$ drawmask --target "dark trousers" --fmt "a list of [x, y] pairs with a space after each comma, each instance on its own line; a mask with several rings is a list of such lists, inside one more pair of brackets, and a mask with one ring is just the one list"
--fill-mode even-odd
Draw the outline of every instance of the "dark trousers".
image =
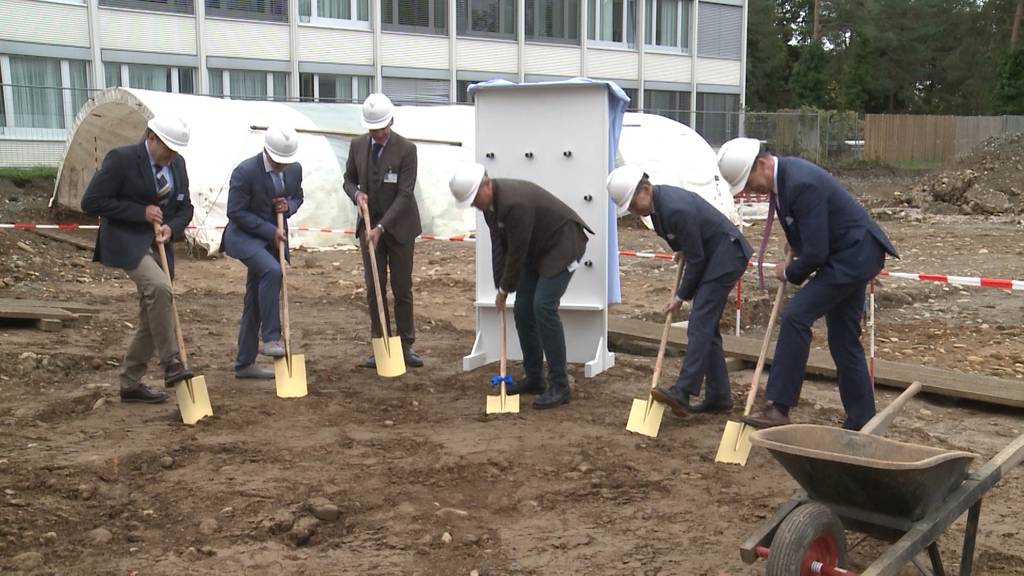
[[[391, 318], [388, 305], [387, 286], [390, 272], [391, 291], [395, 301], [395, 314], [398, 333], [405, 348], [411, 347], [415, 339], [413, 294], [412, 289], [412, 274], [415, 243], [400, 244], [385, 232], [375, 248], [375, 254], [382, 292], [385, 320], [391, 327]], [[383, 333], [380, 323], [369, 255], [365, 239], [361, 238], [361, 245], [364, 268], [364, 277], [367, 288], [368, 306], [371, 322], [371, 336], [375, 338], [382, 337]]]
[[526, 377], [534, 382], [542, 382], [543, 361], [546, 355], [548, 363], [548, 383], [553, 386], [568, 386], [566, 351], [564, 331], [559, 314], [560, 300], [566, 291], [572, 275], [567, 269], [551, 277], [542, 277], [529, 265], [523, 267], [517, 287], [514, 314]]
[[240, 324], [238, 340], [238, 352], [235, 365], [236, 370], [249, 366], [255, 362], [258, 354], [260, 335], [265, 343], [281, 340], [280, 299], [282, 273], [278, 259], [267, 250], [259, 250], [252, 256], [241, 261], [248, 269], [242, 317]]
[[875, 413], [874, 396], [864, 352], [859, 338], [861, 331], [860, 323], [867, 281], [839, 284], [828, 283], [815, 277], [799, 290], [786, 307], [780, 321], [780, 332], [767, 386], [766, 397], [771, 402], [791, 407], [798, 403], [810, 348], [813, 322], [825, 315], [828, 334], [828, 345], [837, 369], [839, 393], [847, 416], [844, 428], [859, 430]]
[[745, 272], [747, 261], [738, 245], [734, 243], [728, 243], [712, 257], [736, 260], [734, 272], [700, 283], [694, 296], [687, 329], [687, 351], [674, 387], [693, 396], [699, 396], [702, 382], [706, 380], [707, 388], [704, 400], [725, 403], [731, 400], [731, 388], [723, 351], [720, 321], [728, 296], [738, 280]]

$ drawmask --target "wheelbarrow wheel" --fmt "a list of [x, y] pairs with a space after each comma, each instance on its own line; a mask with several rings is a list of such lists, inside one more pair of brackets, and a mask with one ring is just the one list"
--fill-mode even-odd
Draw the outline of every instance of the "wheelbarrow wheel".
[[840, 520], [829, 508], [821, 504], [809, 503], [799, 507], [788, 515], [779, 527], [772, 541], [767, 563], [766, 576], [811, 576], [822, 572], [814, 570], [816, 563], [832, 567], [842, 567], [846, 561], [846, 545], [844, 529]]

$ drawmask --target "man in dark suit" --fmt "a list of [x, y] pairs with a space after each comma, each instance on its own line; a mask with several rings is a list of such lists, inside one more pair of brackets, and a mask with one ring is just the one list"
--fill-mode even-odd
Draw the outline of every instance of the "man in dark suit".
[[[655, 399], [670, 406], [675, 414], [681, 416], [688, 412], [727, 412], [733, 408], [730, 384], [723, 351], [720, 320], [729, 293], [745, 272], [752, 250], [742, 233], [725, 216], [696, 193], [670, 186], [653, 186], [645, 173], [638, 167], [622, 166], [611, 173], [608, 179], [608, 190], [621, 216], [631, 212], [640, 216], [651, 216], [656, 233], [676, 252], [677, 260], [685, 261], [685, 269], [672, 304], [666, 306], [664, 313], [676, 313], [683, 301], [693, 301], [687, 329], [688, 343], [685, 357], [675, 384], [669, 389], [656, 388], [652, 393]], [[700, 395], [701, 384], [706, 378], [707, 384], [704, 400], [696, 405], [690, 405], [690, 398]]]
[[238, 339], [238, 351], [234, 368], [236, 378], [269, 380], [275, 377], [273, 370], [256, 364], [261, 336], [263, 341], [262, 354], [272, 357], [284, 357], [285, 350], [281, 343], [280, 296], [282, 273], [278, 257], [278, 246], [283, 242], [287, 259], [287, 223], [282, 230], [277, 227], [277, 214], [285, 214], [285, 220], [295, 213], [303, 203], [302, 166], [297, 162], [298, 136], [292, 128], [269, 127], [265, 135], [264, 151], [238, 164], [230, 179], [227, 213], [229, 222], [222, 239], [223, 249], [230, 256], [241, 260], [248, 270], [245, 295]]
[[773, 214], [776, 210], [791, 251], [792, 260], [778, 263], [775, 272], [780, 280], [803, 286], [786, 306], [780, 321], [780, 332], [767, 386], [766, 397], [770, 404], [762, 410], [743, 419], [752, 426], [767, 427], [789, 423], [789, 410], [798, 403], [810, 347], [813, 323], [822, 316], [826, 318], [829, 348], [836, 365], [840, 396], [847, 415], [843, 428], [858, 430], [875, 414], [874, 394], [860, 337], [860, 324], [867, 284], [883, 269], [886, 254], [898, 257], [897, 251], [881, 228], [835, 178], [819, 167], [802, 159], [772, 156], [754, 139], [739, 138], [726, 143], [720, 150], [718, 158], [721, 173], [730, 184], [734, 194], [742, 190], [769, 195], [769, 215], [759, 253], [759, 269], [771, 230]]
[[[188, 145], [189, 128], [179, 117], [159, 116], [149, 120], [144, 140], [137, 144], [116, 148], [110, 151], [88, 185], [80, 205], [85, 213], [100, 217], [100, 226], [93, 259], [107, 266], [124, 269], [138, 288], [140, 308], [138, 323], [129, 344], [119, 376], [121, 402], [161, 403], [167, 400], [168, 393], [146, 387], [141, 381], [154, 350], [164, 371], [164, 384], [169, 387], [193, 375], [181, 362], [172, 312], [171, 286], [155, 252], [157, 242], [165, 243], [169, 269], [173, 276], [173, 237], [181, 238], [193, 215], [186, 164], [179, 154]], [[159, 225], [159, 234], [154, 233], [154, 225]]]
[[[361, 242], [372, 337], [377, 338], [384, 335], [376, 308], [376, 300], [367, 242], [374, 246], [380, 278], [386, 321], [391, 325], [387, 305], [386, 287], [389, 271], [398, 333], [402, 341], [405, 364], [411, 367], [422, 367], [423, 360], [412, 348], [415, 338], [412, 280], [415, 240], [422, 232], [415, 191], [417, 176], [417, 151], [415, 145], [392, 130], [394, 110], [393, 103], [383, 94], [371, 94], [363, 104], [362, 123], [369, 133], [352, 140], [346, 165], [343, 189], [359, 210], [356, 233]], [[364, 233], [363, 212], [369, 210], [371, 231], [368, 236]], [[363, 366], [370, 368], [377, 367], [372, 354]]]
[[[472, 206], [482, 211], [490, 230], [495, 284], [498, 289], [495, 305], [499, 313], [503, 313], [508, 293], [516, 292], [514, 315], [526, 375], [525, 380], [514, 384], [506, 390], [511, 394], [541, 393], [532, 405], [539, 409], [553, 408], [570, 401], [571, 393], [568, 378], [564, 330], [559, 315], [560, 300], [567, 288], [573, 274], [585, 252], [588, 239], [586, 232], [594, 233], [575, 212], [548, 191], [530, 182], [513, 179], [490, 179], [480, 163], [462, 167], [450, 180], [450, 189], [460, 207]], [[542, 371], [545, 356], [548, 362], [548, 385], [545, 390]]]

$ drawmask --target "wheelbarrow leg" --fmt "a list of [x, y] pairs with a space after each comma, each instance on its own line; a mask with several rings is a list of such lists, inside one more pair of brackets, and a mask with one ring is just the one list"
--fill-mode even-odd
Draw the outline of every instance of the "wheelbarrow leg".
[[939, 550], [937, 542], [934, 542], [928, 546], [928, 553], [935, 576], [946, 576], [946, 575]]
[[980, 515], [980, 510], [982, 501], [980, 498], [969, 510], [964, 540], [959, 576], [970, 576], [973, 572], [973, 563], [975, 548], [977, 531]]

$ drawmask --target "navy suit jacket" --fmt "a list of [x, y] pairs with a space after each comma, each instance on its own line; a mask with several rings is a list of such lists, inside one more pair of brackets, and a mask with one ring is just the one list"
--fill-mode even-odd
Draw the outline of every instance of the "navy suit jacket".
[[898, 258], [898, 253], [884, 232], [852, 195], [848, 193], [834, 177], [818, 166], [802, 159], [789, 157], [778, 157], [778, 216], [795, 258], [786, 269], [786, 279], [795, 284], [801, 284], [813, 273], [827, 282], [838, 284], [870, 280], [884, 267], [884, 252]]
[[[684, 273], [676, 295], [680, 300], [691, 300], [701, 282], [710, 281], [736, 272], [745, 268], [752, 254], [751, 247], [739, 229], [719, 211], [697, 194], [677, 187], [660, 185], [653, 187], [653, 199], [654, 211], [652, 218], [656, 233], [667, 242], [673, 250], [684, 254], [686, 259]], [[718, 252], [734, 244], [738, 245], [744, 257], [741, 264], [737, 258], [729, 258], [730, 252]]]
[[[227, 212], [229, 221], [222, 238], [222, 248], [229, 256], [239, 259], [249, 258], [262, 249], [267, 250], [276, 256], [273, 241], [277, 225], [277, 219], [272, 202], [276, 192], [272, 177], [266, 170], [262, 152], [242, 162], [234, 170], [230, 179]], [[287, 231], [287, 219], [297, 211], [303, 202], [302, 179], [302, 169], [299, 163], [287, 164], [284, 170], [284, 195], [288, 200], [288, 210], [285, 214], [285, 227]], [[286, 242], [286, 259], [288, 254]]]
[[[94, 252], [94, 260], [109, 266], [130, 270], [135, 269], [154, 244], [155, 238], [152, 224], [145, 220], [146, 206], [159, 204], [154, 175], [144, 140], [137, 144], [115, 148], [107, 154], [100, 168], [92, 178], [81, 201], [81, 208], [85, 213], [100, 217], [100, 227]], [[170, 166], [174, 181], [174, 187], [163, 210], [163, 222], [171, 228], [174, 237], [180, 238], [193, 217], [193, 207], [190, 200], [188, 176], [184, 160], [178, 155]], [[173, 277], [173, 248], [169, 241], [166, 245], [168, 264]]]

